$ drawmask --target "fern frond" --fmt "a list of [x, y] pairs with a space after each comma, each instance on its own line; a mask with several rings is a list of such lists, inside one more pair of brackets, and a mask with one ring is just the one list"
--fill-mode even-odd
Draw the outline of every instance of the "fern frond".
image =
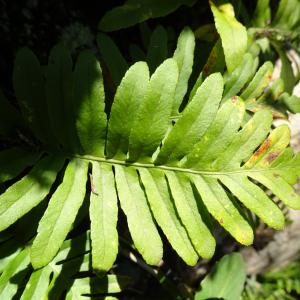
[[[247, 208], [273, 228], [280, 229], [284, 226], [284, 214], [257, 183], [269, 189], [288, 206], [300, 210], [300, 198], [292, 188], [300, 174], [300, 155], [295, 156], [288, 146], [290, 137], [289, 130], [285, 125], [271, 131], [272, 113], [263, 109], [244, 118], [248, 99], [259, 98], [269, 81], [272, 65], [266, 62], [254, 76], [257, 64], [254, 58], [247, 66], [246, 55], [243, 62], [247, 67], [248, 76], [238, 76], [243, 68], [238, 68], [226, 77], [225, 94], [228, 99], [224, 99], [224, 80], [220, 73], [210, 74], [195, 90], [193, 96], [174, 123], [171, 118], [174, 107], [178, 108], [176, 92], [179, 88], [182, 100], [189, 75], [189, 63], [182, 67], [177, 61], [180, 51], [172, 58], [165, 60], [150, 77], [146, 63], [138, 62], [130, 67], [118, 87], [109, 117], [105, 114], [105, 101], [102, 75], [99, 63], [91, 53], [86, 51], [79, 56], [73, 73], [69, 54], [60, 46], [53, 50], [46, 74], [46, 96], [42, 109], [33, 108], [38, 97], [35, 90], [31, 90], [21, 82], [26, 75], [28, 60], [38, 66], [32, 53], [24, 49], [17, 56], [15, 71], [15, 85], [23, 113], [28, 123], [39, 139], [43, 129], [48, 132], [41, 140], [45, 144], [43, 152], [26, 156], [13, 164], [14, 168], [9, 175], [7, 167], [0, 170], [0, 177], [3, 181], [13, 178], [28, 166], [34, 166], [27, 175], [12, 185], [0, 196], [1, 230], [5, 229], [46, 198], [50, 200], [38, 227], [38, 231], [30, 250], [31, 263], [36, 269], [49, 265], [63, 244], [79, 210], [85, 199], [90, 199], [92, 266], [96, 271], [105, 272], [111, 268], [117, 255], [118, 241], [116, 228], [117, 220], [118, 199], [126, 216], [133, 242], [147, 263], [156, 264], [163, 258], [162, 243], [156, 225], [160, 227], [172, 246], [187, 264], [194, 265], [200, 257], [211, 258], [215, 249], [215, 242], [208, 226], [208, 216], [203, 210], [203, 204], [212, 217], [240, 243], [248, 245], [254, 240], [251, 226], [231, 200], [233, 195]], [[0, 160], [13, 161], [20, 152], [12, 149], [0, 153]], [[188, 30], [181, 38], [191, 44]], [[44, 124], [47, 119], [47, 127], [39, 126], [39, 119]], [[92, 189], [89, 193], [86, 188], [87, 180]], [[55, 101], [58, 114], [50, 101]], [[231, 94], [238, 93], [246, 99]], [[89, 165], [92, 171], [88, 179]], [[53, 138], [45, 141], [45, 136]]]

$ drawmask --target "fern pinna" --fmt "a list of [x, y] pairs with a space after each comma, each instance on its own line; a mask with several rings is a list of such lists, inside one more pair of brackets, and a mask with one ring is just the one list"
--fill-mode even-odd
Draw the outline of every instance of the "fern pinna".
[[[113, 300], [119, 299], [113, 296], [120, 292], [132, 284], [132, 278], [122, 275], [108, 275], [100, 277], [94, 276], [90, 271], [90, 245], [87, 232], [65, 241], [54, 259], [46, 266], [37, 270], [33, 271], [30, 262], [30, 251], [28, 247], [24, 247], [13, 234], [9, 232], [5, 232], [0, 235], [1, 242], [0, 247], [1, 254], [0, 267], [1, 276], [0, 279], [0, 294], [2, 299], [19, 299], [23, 300], [40, 299], [82, 299], [86, 295], [93, 297], [101, 295], [98, 299]], [[13, 248], [14, 253], [11, 253]]]
[[[39, 223], [37, 233], [30, 247], [30, 260], [34, 270], [47, 266], [57, 254], [72, 227], [79, 209], [85, 201], [89, 201], [90, 228], [92, 263], [93, 270], [103, 273], [112, 267], [118, 252], [118, 235], [117, 231], [118, 203], [125, 214], [134, 245], [148, 264], [157, 265], [163, 257], [163, 246], [158, 227], [162, 230], [176, 252], [188, 265], [195, 265], [200, 257], [211, 258], [216, 244], [209, 225], [211, 216], [241, 244], [248, 245], [253, 242], [253, 231], [241, 207], [246, 207], [272, 228], [281, 229], [285, 225], [282, 212], [266, 193], [266, 188], [291, 208], [300, 210], [300, 199], [293, 188], [300, 173], [300, 155], [295, 155], [289, 146], [290, 134], [289, 128], [284, 125], [272, 130], [272, 112], [264, 107], [252, 115], [245, 111], [248, 102], [238, 96], [232, 95], [231, 90], [251, 100], [260, 96], [264, 89], [258, 75], [253, 77], [257, 64], [248, 69], [252, 75], [245, 78], [236, 76], [240, 70], [227, 75], [225, 85], [226, 97], [223, 96], [223, 78], [220, 73], [206, 74], [198, 81], [189, 102], [179, 115], [178, 109], [186, 92], [193, 61], [184, 48], [179, 48], [173, 57], [164, 61], [150, 77], [146, 62], [138, 62], [131, 66], [119, 84], [108, 118], [106, 111], [104, 86], [99, 62], [89, 50], [80, 54], [74, 67], [69, 53], [61, 46], [55, 46], [51, 53], [48, 66], [42, 68], [33, 53], [27, 49], [22, 49], [17, 55], [14, 72], [14, 87], [24, 120], [19, 116], [6, 125], [5, 132], [11, 132], [16, 124], [29, 132], [28, 127], [39, 142], [27, 147], [18, 146], [3, 150], [0, 154], [0, 181], [8, 183], [7, 188], [0, 196], [1, 231], [6, 229], [44, 200], [50, 201]], [[186, 28], [180, 42], [190, 38], [191, 31]], [[2, 105], [18, 114], [1, 95]], [[91, 191], [86, 188], [88, 182]]]

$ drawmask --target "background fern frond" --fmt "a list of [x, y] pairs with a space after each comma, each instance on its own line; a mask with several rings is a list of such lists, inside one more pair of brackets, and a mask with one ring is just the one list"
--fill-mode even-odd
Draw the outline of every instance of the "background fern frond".
[[7, 252], [13, 251], [15, 246], [19, 250], [12, 255], [5, 256], [5, 252], [2, 251], [1, 260], [0, 260], [3, 271], [0, 277], [0, 297], [7, 299], [12, 299], [17, 296], [20, 299], [59, 299], [67, 293], [66, 299], [77, 299], [83, 297], [84, 294], [94, 295], [103, 294], [113, 294], [118, 293], [125, 288], [132, 282], [130, 278], [126, 276], [107, 275], [101, 279], [93, 275], [90, 271], [89, 263], [90, 257], [90, 251], [89, 242], [85, 233], [73, 239], [64, 242], [61, 249], [51, 263], [44, 267], [34, 271], [30, 266], [29, 247], [23, 247], [21, 243], [16, 242], [12, 243], [12, 237], [6, 241], [2, 243], [0, 247]]

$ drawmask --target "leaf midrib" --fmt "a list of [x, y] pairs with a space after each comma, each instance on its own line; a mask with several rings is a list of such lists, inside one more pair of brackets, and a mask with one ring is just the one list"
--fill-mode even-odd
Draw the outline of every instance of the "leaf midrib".
[[287, 166], [280, 166], [267, 168], [249, 169], [244, 169], [242, 166], [238, 169], [232, 170], [218, 171], [198, 170], [192, 169], [173, 166], [163, 165], [156, 165], [151, 163], [131, 162], [122, 160], [112, 159], [107, 159], [107, 158], [90, 155], [85, 155], [71, 154], [66, 156], [69, 158], [76, 158], [91, 161], [95, 161], [109, 164], [114, 165], [130, 166], [140, 168], [154, 169], [158, 169], [166, 171], [170, 171], [186, 173], [201, 175], [216, 176], [220, 175], [237, 174], [260, 173], [286, 169], [293, 170], [297, 168], [296, 166], [293, 166], [287, 162]]

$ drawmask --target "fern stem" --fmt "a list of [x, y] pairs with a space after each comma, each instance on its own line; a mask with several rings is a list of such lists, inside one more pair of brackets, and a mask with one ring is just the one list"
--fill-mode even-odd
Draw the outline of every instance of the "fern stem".
[[[274, 171], [278, 168], [256, 169], [243, 169], [241, 168], [236, 170], [230, 171], [221, 171], [223, 172], [218, 171], [196, 170], [179, 167], [174, 166], [158, 165], [153, 164], [149, 163], [131, 162], [122, 160], [112, 159], [106, 159], [106, 158], [89, 155], [82, 155], [74, 154], [69, 156], [69, 158], [75, 157], [76, 158], [92, 161], [98, 161], [104, 163], [115, 165], [116, 163], [117, 165], [130, 166], [140, 168], [152, 168], [159, 169], [167, 171], [171, 171], [187, 173], [193, 174], [204, 175], [216, 176], [220, 175], [244, 173], [267, 172]], [[281, 166], [280, 169], [288, 168], [292, 169], [292, 167], [288, 166], [285, 167]]]

